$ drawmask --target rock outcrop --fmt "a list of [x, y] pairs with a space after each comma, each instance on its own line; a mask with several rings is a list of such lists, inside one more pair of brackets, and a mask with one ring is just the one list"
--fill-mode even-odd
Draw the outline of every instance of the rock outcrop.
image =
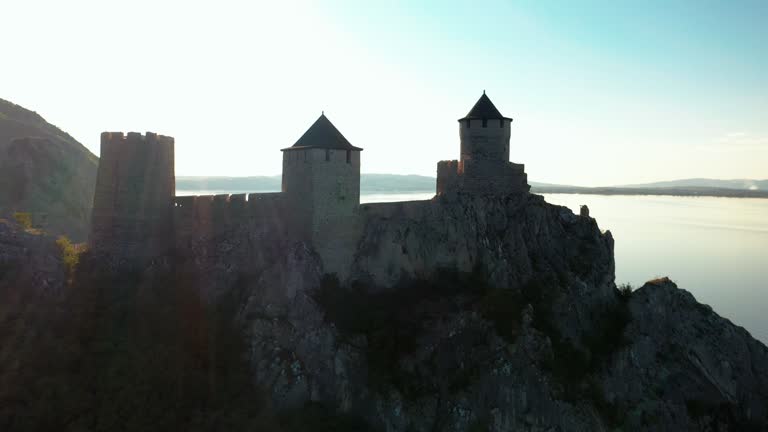
[[89, 231], [94, 188], [96, 180], [97, 158], [81, 144], [64, 132], [47, 122], [36, 113], [0, 99], [0, 178], [0, 216], [9, 216], [16, 212], [30, 213], [34, 224], [52, 233], [67, 235], [77, 242], [84, 241]]
[[[175, 256], [153, 262], [146, 268], [110, 276], [86, 304], [99, 320], [77, 326], [68, 340], [89, 348], [79, 360], [60, 362], [66, 386], [51, 378], [18, 394], [1, 394], [0, 425], [12, 431], [36, 414], [69, 421], [69, 430], [118, 427], [138, 430], [152, 425], [178, 429], [337, 430], [423, 431], [765, 430], [768, 420], [768, 349], [742, 329], [725, 320], [666, 279], [650, 282], [634, 292], [619, 291], [614, 284], [613, 238], [590, 217], [580, 217], [533, 194], [484, 199], [450, 195], [423, 202], [364, 205], [359, 241], [350, 275], [345, 281], [323, 273], [320, 256], [278, 225], [228, 225], [186, 236]], [[31, 237], [0, 231], [0, 250], [17, 260], [45, 246]], [[86, 257], [67, 293], [89, 292], [83, 281], [104, 269]], [[79, 302], [56, 307], [63, 323], [83, 315]], [[0, 285], [6, 294], [16, 281], [0, 276]], [[220, 331], [231, 326], [238, 330], [236, 340]], [[85, 395], [77, 389], [85, 379], [93, 388]], [[44, 279], [63, 284], [62, 271]], [[55, 383], [59, 393], [44, 390], [49, 382]], [[232, 383], [260, 389], [255, 394]], [[23, 266], [46, 266], [29, 260]]]
[[[343, 282], [322, 273], [322, 264], [309, 248], [289, 242], [290, 234], [270, 230], [254, 236], [250, 228], [199, 239], [186, 261], [194, 262], [206, 287], [219, 287], [220, 293], [235, 289], [242, 301], [237, 319], [245, 331], [254, 383], [267, 390], [277, 410], [295, 410], [312, 403], [364, 419], [372, 429], [391, 431], [424, 430], [607, 430], [624, 427], [634, 430], [693, 430], [717, 424], [733, 428], [766, 424], [766, 379], [768, 373], [760, 363], [768, 359], [765, 347], [670, 283], [650, 284], [633, 294], [619, 293], [614, 284], [613, 240], [610, 232], [601, 232], [593, 218], [576, 216], [566, 208], [548, 204], [538, 195], [486, 198], [453, 195], [420, 202], [363, 205], [361, 235], [350, 276]], [[663, 356], [672, 345], [698, 352], [672, 361]], [[272, 245], [268, 253], [254, 253], [265, 244]], [[728, 349], [739, 354], [730, 359]], [[684, 380], [684, 387], [670, 376]], [[715, 406], [721, 414], [708, 413]]]

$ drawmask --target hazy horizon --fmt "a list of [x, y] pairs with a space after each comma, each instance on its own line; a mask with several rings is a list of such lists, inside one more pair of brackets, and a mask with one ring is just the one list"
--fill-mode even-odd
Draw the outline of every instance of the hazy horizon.
[[76, 138], [97, 155], [101, 131], [152, 131], [176, 137], [176, 173], [181, 176], [267, 176], [281, 173], [281, 148], [291, 146], [323, 111], [353, 144], [362, 147], [362, 173], [434, 175], [437, 160], [458, 158], [458, 118], [467, 113], [484, 89], [502, 113], [512, 118], [511, 161], [525, 164], [530, 178], [550, 183], [586, 186], [633, 184], [685, 178], [760, 179], [768, 178], [768, 55], [768, 2], [587, 2], [576, 5], [548, 2], [489, 3], [483, 8], [460, 2], [394, 2], [374, 6], [352, 2], [222, 2], [138, 1], [125, 4], [79, 0], [61, 2], [32, 0], [5, 5], [2, 31], [9, 67], [0, 69], [0, 97], [35, 111]]

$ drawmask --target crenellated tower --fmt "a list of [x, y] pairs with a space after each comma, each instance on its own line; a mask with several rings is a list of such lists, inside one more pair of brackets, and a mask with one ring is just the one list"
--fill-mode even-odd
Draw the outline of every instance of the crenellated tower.
[[175, 190], [174, 151], [174, 138], [147, 132], [145, 136], [138, 133], [105, 132], [101, 134], [100, 155], [93, 205], [91, 231], [89, 241], [91, 249], [98, 253], [104, 253], [131, 260], [152, 258], [167, 253], [173, 244], [173, 210]]
[[437, 173], [437, 194], [456, 193], [469, 193], [477, 195], [503, 195], [515, 193], [524, 193], [530, 191], [523, 165], [509, 162], [511, 129], [512, 119], [502, 115], [484, 92], [466, 116], [458, 120], [460, 136], [460, 160], [439, 161]]

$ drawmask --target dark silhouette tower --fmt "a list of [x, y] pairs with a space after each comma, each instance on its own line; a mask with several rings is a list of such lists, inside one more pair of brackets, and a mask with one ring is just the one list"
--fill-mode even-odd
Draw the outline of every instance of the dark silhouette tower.
[[312, 244], [323, 260], [325, 272], [343, 273], [347, 268], [356, 237], [357, 213], [360, 201], [360, 156], [362, 148], [353, 146], [329, 120], [323, 113], [299, 139], [293, 146], [283, 149], [283, 166], [282, 189], [292, 210], [292, 215], [302, 237]]
[[510, 127], [513, 120], [502, 115], [484, 92], [480, 98], [466, 116], [458, 120], [460, 127], [460, 161], [472, 160], [479, 162], [509, 162]]
[[437, 194], [462, 193], [477, 195], [501, 195], [527, 193], [530, 189], [524, 169], [524, 165], [509, 162], [511, 127], [512, 119], [502, 115], [484, 92], [466, 116], [458, 120], [460, 128], [460, 160], [439, 161], [437, 176]]
[[101, 136], [101, 148], [92, 214], [92, 222], [89, 244], [94, 252], [132, 260], [148, 259], [168, 253], [173, 244], [173, 210], [175, 190], [174, 155], [174, 138], [147, 132], [145, 136], [138, 133], [104, 132]]

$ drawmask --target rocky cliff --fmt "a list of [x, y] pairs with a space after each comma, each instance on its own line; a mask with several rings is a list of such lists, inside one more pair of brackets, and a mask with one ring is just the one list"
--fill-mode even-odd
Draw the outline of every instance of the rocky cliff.
[[0, 215], [7, 216], [16, 212], [31, 213], [33, 224], [54, 233], [67, 235], [76, 241], [85, 241], [88, 231], [96, 176], [97, 158], [81, 144], [64, 132], [44, 120], [40, 115], [0, 98], [0, 187]]
[[[175, 256], [154, 261], [149, 267], [109, 275], [94, 257], [85, 256], [51, 316], [34, 318], [2, 334], [1, 347], [8, 340], [54, 340], [32, 358], [51, 358], [37, 374], [5, 373], [0, 421], [5, 431], [49, 424], [64, 424], [63, 430], [159, 429], [216, 430], [377, 430], [384, 431], [765, 430], [768, 423], [768, 348], [666, 279], [652, 281], [636, 291], [618, 290], [614, 284], [613, 240], [609, 232], [601, 232], [595, 220], [546, 203], [539, 195], [525, 195], [501, 198], [441, 197], [424, 202], [363, 206], [358, 244], [350, 274], [342, 279], [324, 273], [318, 256], [278, 223], [208, 229], [186, 237]], [[0, 260], [26, 266], [40, 265], [24, 260], [45, 242], [0, 229]], [[34, 290], [40, 279], [0, 273], [0, 292], [4, 297], [23, 289]], [[42, 364], [6, 352], [2, 364], [38, 365]], [[58, 284], [66, 285], [65, 271], [59, 271]], [[75, 349], [62, 350], [62, 340]]]

